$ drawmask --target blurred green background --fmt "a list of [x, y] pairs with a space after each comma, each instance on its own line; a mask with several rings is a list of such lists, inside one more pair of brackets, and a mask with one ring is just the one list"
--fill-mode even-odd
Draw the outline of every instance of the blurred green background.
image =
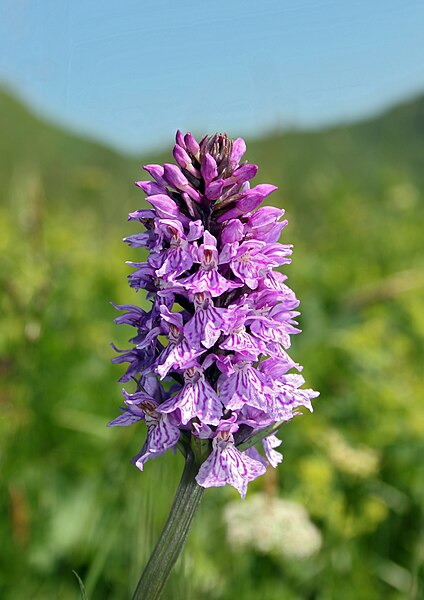
[[[297, 418], [282, 429], [284, 464], [251, 485], [244, 504], [232, 488], [208, 489], [185, 550], [167, 587], [165, 599], [248, 600], [416, 599], [424, 598], [424, 391], [423, 368], [424, 344], [424, 96], [364, 122], [313, 132], [277, 134], [248, 141], [248, 159], [261, 165], [257, 181], [274, 183], [280, 187], [271, 200], [285, 208], [289, 223], [283, 241], [295, 243], [294, 263], [285, 270], [301, 302], [303, 333], [293, 341], [292, 356], [304, 365], [307, 383], [321, 392], [313, 414]], [[0, 465], [2, 476], [0, 535], [1, 544], [0, 597], [5, 600], [77, 599], [80, 593], [72, 569], [84, 579], [89, 599], [128, 599], [165, 520], [182, 468], [182, 457], [170, 455], [149, 463], [142, 475], [130, 462], [144, 441], [144, 427], [107, 429], [105, 424], [119, 413], [122, 366], [111, 364], [110, 341], [123, 348], [132, 332], [112, 323], [116, 314], [109, 302], [144, 302], [127, 287], [125, 260], [136, 260], [137, 253], [120, 242], [137, 228], [126, 220], [127, 213], [144, 205], [143, 195], [131, 182], [142, 177], [141, 165], [172, 156], [126, 156], [37, 120], [7, 92], [0, 93], [0, 378]]]

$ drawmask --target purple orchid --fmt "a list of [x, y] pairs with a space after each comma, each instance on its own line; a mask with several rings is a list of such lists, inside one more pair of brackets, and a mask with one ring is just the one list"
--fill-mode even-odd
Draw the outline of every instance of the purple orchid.
[[[230, 140], [225, 134], [205, 137], [199, 142], [190, 134], [177, 133], [173, 154], [176, 164], [148, 165], [144, 168], [154, 180], [135, 182], [145, 193], [150, 206], [130, 213], [129, 220], [141, 223], [146, 231], [133, 233], [124, 240], [132, 247], [150, 252], [145, 262], [129, 262], [136, 270], [128, 277], [131, 288], [146, 290], [152, 305], [150, 312], [133, 305], [114, 305], [122, 312], [116, 323], [136, 327], [131, 349], [120, 351], [114, 362], [129, 362], [123, 382], [135, 381], [136, 390], [132, 395], [124, 391], [125, 409], [110, 425], [125, 426], [142, 421], [147, 425], [147, 439], [141, 451], [133, 461], [142, 470], [146, 461], [180, 445], [195, 455], [197, 462], [197, 484], [205, 488], [232, 484], [244, 498], [249, 482], [266, 472], [267, 464], [276, 467], [283, 457], [276, 449], [282, 443], [273, 433], [282, 423], [295, 417], [302, 407], [312, 410], [311, 400], [319, 393], [302, 387], [305, 379], [298, 373], [302, 368], [288, 356], [291, 335], [299, 333], [296, 320], [299, 301], [286, 283], [287, 277], [277, 269], [291, 262], [292, 245], [277, 243], [286, 222], [282, 209], [260, 205], [277, 187], [266, 184], [249, 187], [258, 170], [256, 165], [240, 162], [246, 150], [243, 139]], [[262, 454], [249, 443], [249, 439], [262, 440]]]
[[248, 483], [259, 476], [265, 473], [266, 467], [261, 457], [252, 457], [250, 451], [240, 452], [235, 445], [233, 434], [239, 428], [234, 418], [221, 421], [212, 435], [212, 450], [209, 456], [202, 465], [196, 478], [197, 483], [203, 487], [215, 487], [222, 486], [228, 483], [238, 490], [243, 499], [246, 494]]
[[193, 418], [198, 418], [201, 423], [217, 425], [222, 415], [222, 403], [216, 392], [210, 384], [205, 378], [202, 368], [195, 364], [187, 369], [184, 373], [184, 386], [177, 394], [158, 407], [158, 411], [162, 413], [174, 413], [177, 409], [180, 414], [180, 421], [182, 425], [187, 425]]

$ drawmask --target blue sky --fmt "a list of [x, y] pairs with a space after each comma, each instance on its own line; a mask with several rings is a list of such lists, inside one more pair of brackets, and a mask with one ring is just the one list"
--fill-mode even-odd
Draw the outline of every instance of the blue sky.
[[424, 2], [420, 0], [244, 0], [204, 2], [200, 0], [119, 0], [0, 0], [0, 80], [13, 89], [41, 115], [124, 149], [134, 151], [161, 146], [169, 142], [177, 128], [202, 133], [226, 130], [231, 136], [258, 135], [263, 131], [291, 126], [314, 127], [342, 120], [351, 120], [377, 111], [383, 107], [424, 90]]

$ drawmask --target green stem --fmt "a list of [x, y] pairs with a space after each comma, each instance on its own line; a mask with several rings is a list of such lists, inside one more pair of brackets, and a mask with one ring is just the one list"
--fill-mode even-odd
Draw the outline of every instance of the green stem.
[[184, 546], [192, 520], [204, 493], [204, 489], [197, 484], [195, 479], [199, 466], [191, 450], [188, 448], [183, 474], [166, 523], [155, 548], [143, 572], [133, 596], [133, 600], [158, 600], [173, 567]]

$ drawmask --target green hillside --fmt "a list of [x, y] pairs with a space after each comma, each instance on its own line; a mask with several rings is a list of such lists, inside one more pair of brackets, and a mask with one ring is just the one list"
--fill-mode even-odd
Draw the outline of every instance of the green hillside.
[[78, 208], [88, 207], [102, 210], [101, 219], [106, 223], [122, 217], [122, 202], [125, 210], [130, 206], [130, 198], [133, 192], [133, 180], [141, 177], [139, 160], [123, 156], [117, 152], [89, 139], [74, 134], [47, 123], [34, 116], [29, 110], [4, 91], [0, 91], [0, 154], [2, 158], [0, 172], [1, 198], [7, 200], [7, 192], [24, 171], [31, 170], [38, 173], [43, 184], [47, 205], [54, 207], [66, 204]]
[[[424, 97], [405, 103], [367, 121], [310, 132], [278, 132], [248, 142], [247, 160], [261, 165], [257, 181], [279, 185], [271, 201], [285, 208], [289, 223], [283, 241], [295, 243], [294, 263], [286, 268], [290, 283], [301, 300], [303, 334], [294, 340], [292, 356], [304, 365], [307, 384], [321, 392], [313, 414], [295, 420], [281, 432], [285, 460], [278, 470], [253, 483], [243, 505], [229, 488], [208, 491], [190, 537], [182, 562], [172, 577], [164, 599], [247, 600], [380, 600], [420, 599], [424, 593], [424, 463], [424, 382], [422, 376], [424, 353]], [[127, 222], [127, 212], [143, 205], [143, 195], [132, 182], [143, 177], [140, 165], [165, 158], [126, 156], [40, 120], [4, 91], [0, 95], [0, 469], [7, 488], [0, 498], [0, 597], [6, 600], [59, 598], [69, 600], [79, 597], [73, 569], [83, 578], [90, 599], [128, 599], [166, 515], [182, 467], [180, 457], [170, 455], [148, 464], [143, 475], [129, 463], [144, 440], [140, 428], [106, 429], [105, 424], [118, 414], [121, 367], [112, 365], [111, 341], [124, 348], [130, 333], [113, 325], [115, 312], [108, 302], [144, 302], [127, 287], [125, 260], [137, 260], [138, 253], [121, 243], [121, 238], [135, 231], [136, 224]], [[262, 518], [275, 498], [304, 506], [322, 541], [320, 551], [307, 553], [308, 529], [292, 532], [281, 503], [281, 523], [261, 529]], [[252, 532], [248, 541], [238, 545], [228, 530], [229, 515], [243, 509], [242, 528]], [[295, 552], [296, 541], [304, 549], [303, 559]]]
[[[249, 159], [261, 163], [260, 180], [270, 178], [282, 187], [282, 194], [297, 192], [297, 202], [302, 202], [307, 193], [298, 184], [317, 171], [333, 178], [338, 176], [354, 181], [359, 191], [378, 185], [390, 170], [395, 181], [401, 176], [412, 177], [421, 183], [424, 178], [424, 158], [422, 150], [422, 138], [424, 134], [424, 96], [394, 108], [375, 118], [352, 125], [335, 127], [324, 131], [279, 133], [250, 142]], [[143, 157], [125, 156], [92, 140], [76, 135], [40, 120], [6, 91], [0, 91], [0, 154], [2, 158], [0, 173], [1, 195], [5, 196], [14, 177], [19, 176], [19, 170], [31, 168], [38, 170], [42, 179], [47, 199], [56, 205], [63, 202], [100, 207], [106, 212], [106, 220], [123, 215], [121, 211], [133, 208], [135, 198], [132, 181], [143, 176], [140, 167], [144, 163]], [[169, 152], [163, 155], [149, 154], [146, 162], [172, 160]], [[239, 132], [227, 132], [235, 136]]]

